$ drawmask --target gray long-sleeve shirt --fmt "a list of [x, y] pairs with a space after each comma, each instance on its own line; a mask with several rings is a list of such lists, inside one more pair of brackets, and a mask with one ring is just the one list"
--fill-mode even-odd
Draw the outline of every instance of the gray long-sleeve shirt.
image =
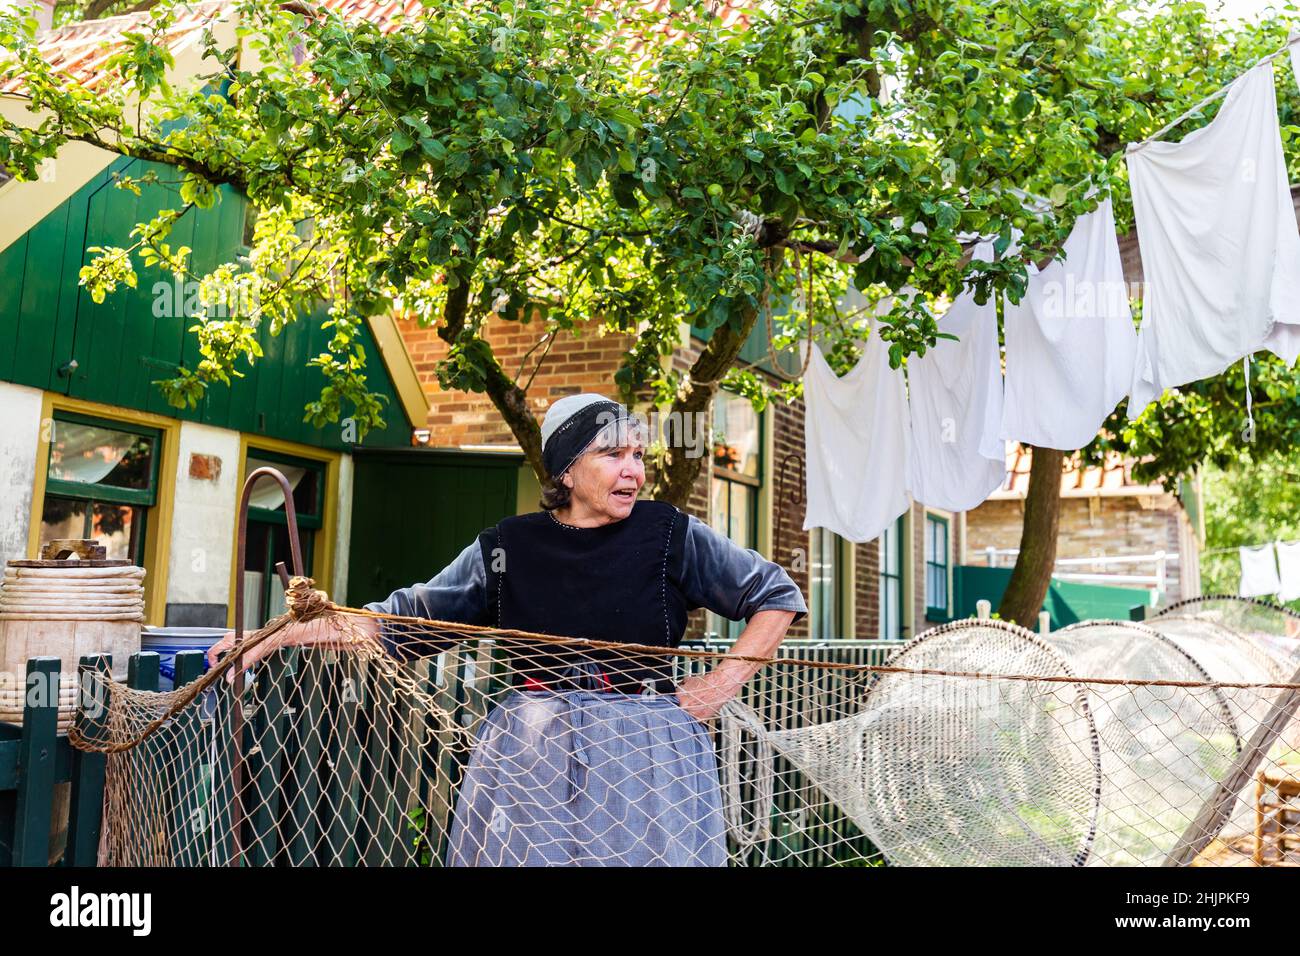
[[[689, 518], [679, 589], [690, 607], [704, 607], [731, 620], [747, 620], [761, 610], [785, 610], [795, 612], [795, 622], [807, 614], [807, 606], [797, 586], [782, 567], [751, 549], [742, 548], [691, 514]], [[380, 613], [479, 624], [490, 623], [486, 573], [478, 541], [472, 542], [444, 569], [427, 582], [395, 591], [386, 600], [365, 605], [366, 609]], [[386, 627], [385, 639], [393, 640]]]

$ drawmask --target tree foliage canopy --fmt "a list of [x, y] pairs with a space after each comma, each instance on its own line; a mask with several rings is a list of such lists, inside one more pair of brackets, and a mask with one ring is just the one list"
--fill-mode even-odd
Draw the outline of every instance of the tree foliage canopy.
[[[0, 162], [31, 179], [40, 160], [74, 139], [182, 169], [175, 206], [139, 228], [135, 247], [100, 250], [82, 277], [96, 297], [152, 267], [201, 281], [209, 303], [234, 285], [247, 311], [195, 317], [204, 361], [162, 384], [174, 404], [195, 403], [211, 382], [227, 381], [258, 356], [257, 329], [298, 320], [312, 300], [329, 299], [333, 342], [315, 359], [328, 383], [307, 414], [319, 422], [350, 414], [365, 428], [381, 423], [381, 408], [367, 386], [357, 332], [363, 315], [393, 308], [435, 326], [451, 350], [437, 371], [443, 387], [488, 393], [537, 467], [541, 461], [537, 426], [526, 406], [527, 369], [504, 369], [482, 333], [490, 317], [536, 324], [549, 341], [597, 326], [638, 335], [616, 378], [622, 391], [685, 407], [722, 384], [759, 402], [793, 390], [731, 365], [740, 342], [771, 311], [778, 346], [815, 333], [839, 368], [854, 362], [869, 319], [838, 307], [851, 285], [872, 302], [909, 287], [923, 295], [896, 298], [880, 321], [895, 366], [938, 341], [935, 304], [972, 280], [982, 295], [1023, 292], [1026, 263], [1053, 256], [1076, 218], [1110, 190], [1122, 229], [1132, 223], [1121, 146], [1143, 138], [1286, 40], [1286, 22], [1276, 17], [1245, 30], [1215, 26], [1201, 3], [1175, 2], [1153, 9], [1103, 0], [778, 0], [727, 26], [704, 4], [676, 2], [662, 13], [643, 3], [590, 4], [589, 0], [432, 0], [398, 27], [343, 19], [327, 7], [240, 0], [225, 8], [239, 23], [234, 46], [205, 34], [211, 72], [197, 83], [169, 84], [171, 56], [161, 38], [176, 4], [158, 3], [110, 60], [124, 82], [92, 93], [55, 74], [40, 57], [29, 25], [0, 14], [3, 75], [21, 74], [36, 124], [0, 123]], [[1230, 455], [1240, 388], [1231, 373], [1172, 395], [1133, 428], [1116, 421], [1087, 454], [1114, 447], [1148, 458], [1160, 474], [1179, 474], [1201, 457]], [[169, 245], [168, 232], [190, 207], [211, 205], [218, 183], [238, 187], [260, 211], [251, 254], [203, 276], [190, 276], [189, 249]], [[1261, 360], [1259, 437], [1291, 440], [1297, 401], [1292, 373]], [[681, 321], [720, 334], [688, 373], [662, 361], [679, 343]], [[992, 236], [1004, 254], [1015, 228], [1025, 233], [1019, 253], [989, 264], [969, 262], [970, 235]], [[1288, 147], [1295, 134], [1296, 85], [1279, 70]]]

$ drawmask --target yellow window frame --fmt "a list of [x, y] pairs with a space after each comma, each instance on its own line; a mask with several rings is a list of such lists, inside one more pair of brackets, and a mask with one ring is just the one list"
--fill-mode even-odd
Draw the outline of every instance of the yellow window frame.
[[34, 556], [38, 553], [54, 416], [59, 412], [82, 414], [130, 425], [144, 426], [158, 430], [161, 436], [161, 453], [158, 463], [157, 498], [145, 528], [144, 565], [147, 570], [143, 584], [145, 603], [145, 624], [162, 625], [165, 620], [171, 534], [179, 451], [180, 420], [134, 410], [77, 399], [47, 391], [43, 395], [28, 538], [28, 553]]

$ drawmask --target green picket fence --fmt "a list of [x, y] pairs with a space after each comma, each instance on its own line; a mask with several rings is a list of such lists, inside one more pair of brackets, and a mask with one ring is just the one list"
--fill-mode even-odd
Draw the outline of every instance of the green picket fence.
[[[465, 753], [435, 738], [421, 753], [403, 758], [424, 760], [426, 772], [417, 776], [388, 767], [392, 779], [422, 778], [422, 793], [391, 796], [405, 807], [362, 804], [355, 814], [318, 821], [318, 805], [359, 806], [347, 800], [322, 801], [316, 786], [354, 789], [361, 781], [302, 773], [304, 767], [317, 765], [322, 754], [255, 746], [284, 736], [254, 719], [245, 726], [250, 763], [245, 780], [258, 791], [257, 810], [245, 823], [249, 864], [398, 862], [407, 865], [440, 865], [455, 799], [450, 781], [458, 779]], [[27, 662], [28, 687], [55, 688], [54, 694], [28, 693], [22, 726], [0, 723], [0, 866], [94, 866], [97, 858], [105, 784], [105, 755], [78, 751], [57, 731], [59, 659], [43, 656]], [[859, 860], [875, 852], [864, 836], [806, 783], [796, 769], [777, 757], [780, 797], [772, 810], [770, 843], [753, 848], [745, 863], [793, 866], [822, 865]], [[770, 727], [791, 727], [844, 713], [844, 705], [861, 694], [865, 675], [859, 672], [790, 666], [765, 669], [745, 690], [744, 697]], [[507, 669], [501, 650], [486, 640], [419, 663], [421, 681], [462, 726], [473, 728], [503, 691]], [[368, 693], [342, 708], [354, 712], [325, 713], [312, 693], [293, 680], [299, 649], [289, 649], [271, 657], [258, 675], [264, 692], [282, 686], [302, 721], [358, 720], [375, 729], [375, 757], [387, 751], [379, 741], [389, 733], [367, 709]], [[194, 795], [174, 810], [176, 827], [203, 817], [203, 803], [217, 812], [229, 803], [228, 778], [221, 767], [182, 766], [165, 761], [175, 791]], [[882, 663], [901, 644], [872, 641], [790, 641], [779, 649], [779, 657], [865, 665]], [[403, 814], [412, 802], [423, 808], [423, 817], [406, 817], [399, 847], [370, 849], [373, 860], [362, 859], [360, 833], [373, 832], [378, 815]], [[156, 691], [159, 683], [159, 656], [144, 651], [129, 659], [128, 684], [137, 690]], [[203, 653], [189, 650], [176, 656], [176, 686], [195, 680], [203, 673]], [[105, 672], [112, 666], [107, 655], [81, 658], [79, 670]], [[76, 720], [90, 721], [104, 709], [79, 707]], [[686, 645], [723, 652], [726, 641]], [[85, 692], [103, 685], [83, 677]], [[186, 857], [177, 862], [193, 865], [207, 861]], [[357, 760], [342, 760], [340, 765], [357, 767]], [[329, 735], [303, 735], [317, 741]]]
[[[94, 866], [97, 858], [103, 802], [106, 756], [71, 748], [66, 736], [58, 733], [58, 685], [61, 661], [50, 656], [29, 659], [26, 674], [28, 691], [22, 726], [0, 722], [0, 866]], [[129, 658], [128, 684], [135, 689], [157, 691], [159, 684], [159, 655], [144, 651]], [[176, 682], [181, 685], [197, 678], [203, 671], [203, 652], [189, 651], [176, 654]], [[112, 665], [110, 656], [81, 657], [78, 671], [108, 672]], [[87, 720], [96, 709], [78, 708], [77, 720]], [[97, 686], [97, 682], [82, 680], [83, 687]], [[66, 808], [67, 830], [61, 823]]]

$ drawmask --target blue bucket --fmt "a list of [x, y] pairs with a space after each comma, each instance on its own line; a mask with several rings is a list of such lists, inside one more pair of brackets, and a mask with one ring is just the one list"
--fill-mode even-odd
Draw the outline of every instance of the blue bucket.
[[204, 671], [208, 669], [206, 651], [228, 633], [227, 629], [204, 627], [158, 627], [143, 629], [141, 637], [141, 650], [156, 652], [160, 658], [160, 671], [159, 690], [164, 691], [173, 689], [175, 676], [175, 656], [179, 651], [198, 650], [205, 654]]

